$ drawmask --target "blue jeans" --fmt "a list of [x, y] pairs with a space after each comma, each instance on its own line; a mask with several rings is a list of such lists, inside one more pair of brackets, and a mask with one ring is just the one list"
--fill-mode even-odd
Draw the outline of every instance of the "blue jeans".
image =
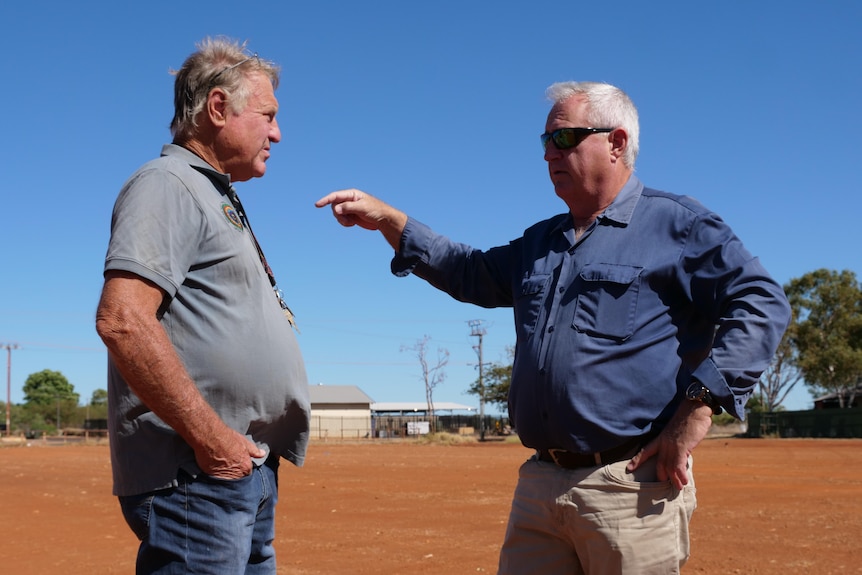
[[194, 478], [180, 470], [177, 487], [140, 495], [120, 497], [119, 501], [126, 521], [141, 542], [138, 552], [136, 574], [141, 575], [207, 574], [218, 575], [274, 575], [276, 571], [275, 551], [272, 545], [274, 539], [278, 460], [273, 457], [265, 465], [255, 468], [249, 476], [238, 480], [220, 480], [201, 474]]

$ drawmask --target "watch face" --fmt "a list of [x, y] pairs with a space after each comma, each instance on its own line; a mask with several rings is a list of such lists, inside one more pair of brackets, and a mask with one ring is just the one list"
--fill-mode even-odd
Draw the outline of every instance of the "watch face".
[[688, 388], [686, 393], [686, 397], [690, 400], [702, 400], [705, 396], [707, 392], [707, 388], [703, 384], [699, 382], [693, 382]]
[[721, 413], [722, 409], [712, 396], [708, 388], [699, 382], [696, 381], [691, 383], [686, 392], [687, 399], [693, 401], [699, 401], [710, 407], [716, 415]]

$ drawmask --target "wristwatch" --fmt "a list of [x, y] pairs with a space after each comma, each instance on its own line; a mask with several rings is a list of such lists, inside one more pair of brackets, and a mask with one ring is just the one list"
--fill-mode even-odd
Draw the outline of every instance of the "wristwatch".
[[718, 415], [722, 413], [722, 408], [712, 395], [709, 389], [700, 382], [694, 379], [687, 389], [686, 394], [686, 398], [691, 401], [698, 401], [706, 405], [712, 409], [714, 415]]

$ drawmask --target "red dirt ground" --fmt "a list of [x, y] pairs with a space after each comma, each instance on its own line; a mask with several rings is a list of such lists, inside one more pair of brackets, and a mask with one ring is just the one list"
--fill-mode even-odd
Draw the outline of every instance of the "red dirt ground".
[[[494, 573], [518, 466], [531, 452], [517, 444], [493, 442], [450, 446], [381, 441], [370, 443], [312, 443], [305, 468], [282, 465], [276, 544], [280, 573], [299, 575], [459, 574]], [[821, 575], [862, 573], [862, 440], [808, 440], [709, 438], [694, 453], [699, 505], [692, 523], [692, 557], [682, 574]], [[133, 574], [136, 541], [122, 519], [110, 489], [109, 453], [106, 445], [44, 446], [35, 441], [32, 446], [0, 448], [0, 571], [4, 574]]]

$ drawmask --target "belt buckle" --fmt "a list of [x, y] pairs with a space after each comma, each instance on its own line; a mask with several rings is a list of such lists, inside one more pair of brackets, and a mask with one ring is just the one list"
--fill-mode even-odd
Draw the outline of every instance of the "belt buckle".
[[557, 455], [558, 452], [566, 453], [566, 450], [557, 448], [547, 449], [549, 455], [552, 459], [555, 464], [560, 467], [564, 467], [559, 461]]

